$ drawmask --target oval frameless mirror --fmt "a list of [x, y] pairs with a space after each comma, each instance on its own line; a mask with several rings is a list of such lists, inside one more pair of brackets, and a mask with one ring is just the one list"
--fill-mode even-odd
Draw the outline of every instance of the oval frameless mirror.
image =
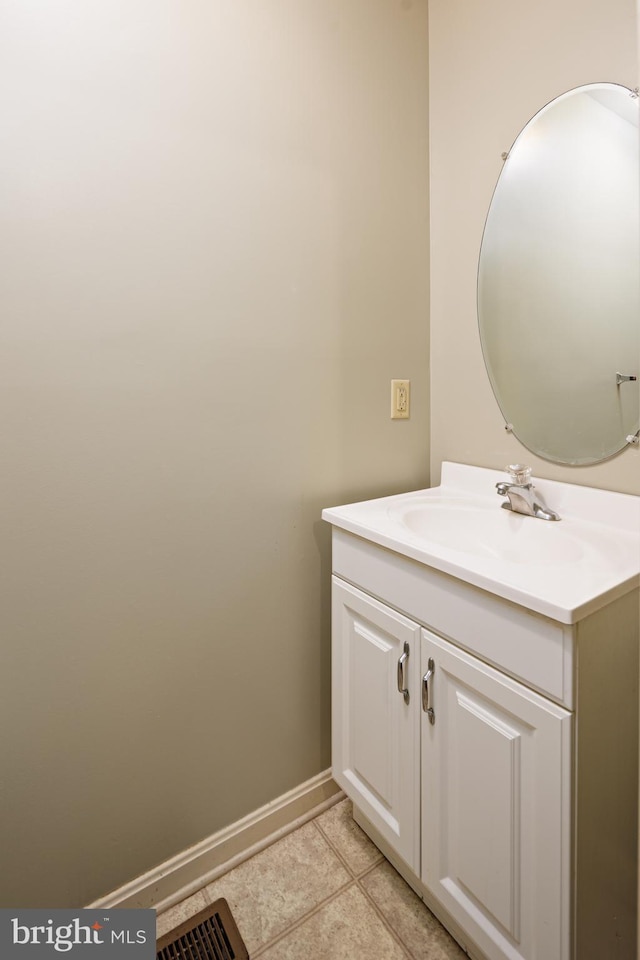
[[531, 451], [548, 460], [577, 465], [598, 462], [619, 452], [640, 427], [639, 380], [640, 343], [640, 242], [638, 172], [638, 96], [619, 84], [599, 83], [574, 89], [548, 104], [525, 126], [507, 155], [490, 206], [482, 240], [478, 274], [478, 320], [487, 371], [500, 409], [520, 441]]

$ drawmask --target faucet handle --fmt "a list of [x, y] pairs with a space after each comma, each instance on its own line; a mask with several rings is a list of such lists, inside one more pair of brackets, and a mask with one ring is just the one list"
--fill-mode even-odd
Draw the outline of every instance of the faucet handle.
[[506, 466], [505, 469], [510, 475], [513, 483], [520, 486], [527, 486], [531, 481], [532, 467], [520, 464]]

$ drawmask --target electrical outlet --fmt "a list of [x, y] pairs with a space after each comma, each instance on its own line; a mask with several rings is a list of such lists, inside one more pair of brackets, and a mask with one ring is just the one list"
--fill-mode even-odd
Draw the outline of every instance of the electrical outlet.
[[395, 379], [391, 381], [391, 419], [408, 419], [410, 415], [410, 380], [403, 380]]

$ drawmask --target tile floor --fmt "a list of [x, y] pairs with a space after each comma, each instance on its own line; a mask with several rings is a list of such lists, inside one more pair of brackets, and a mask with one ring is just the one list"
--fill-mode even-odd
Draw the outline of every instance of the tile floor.
[[158, 937], [221, 896], [227, 899], [252, 960], [430, 960], [465, 960], [466, 955], [354, 822], [350, 800], [343, 800], [249, 859], [181, 903], [158, 916]]

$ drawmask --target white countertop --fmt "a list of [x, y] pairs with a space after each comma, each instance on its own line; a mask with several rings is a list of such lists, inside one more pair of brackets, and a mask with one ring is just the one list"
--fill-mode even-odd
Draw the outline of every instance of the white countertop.
[[546, 521], [500, 509], [504, 499], [496, 493], [495, 483], [509, 479], [507, 473], [445, 461], [439, 487], [322, 510], [322, 518], [337, 527], [560, 622], [574, 623], [625, 593], [640, 586], [640, 497], [533, 477], [533, 483], [548, 505], [560, 515], [560, 521]]

